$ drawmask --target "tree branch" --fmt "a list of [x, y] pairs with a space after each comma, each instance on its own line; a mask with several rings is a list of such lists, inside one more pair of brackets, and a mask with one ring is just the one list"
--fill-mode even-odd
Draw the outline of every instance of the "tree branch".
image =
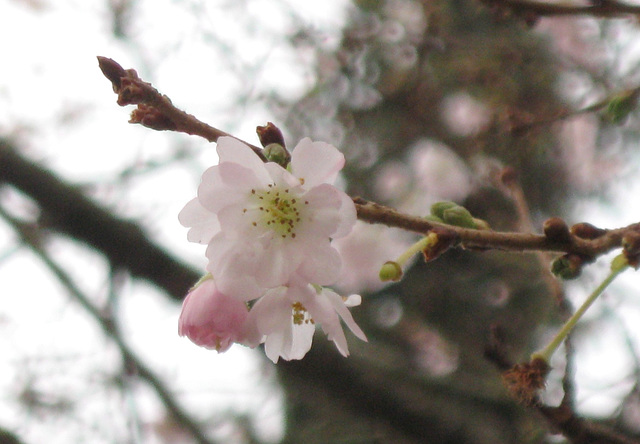
[[473, 249], [494, 249], [514, 251], [546, 251], [571, 253], [593, 258], [620, 247], [624, 236], [630, 232], [638, 232], [640, 228], [640, 223], [632, 224], [626, 227], [609, 230], [599, 230], [599, 236], [593, 239], [584, 238], [574, 234], [565, 239], [555, 239], [545, 235], [472, 229], [438, 223], [420, 217], [403, 214], [392, 208], [358, 198], [354, 198], [359, 219], [371, 223], [379, 223], [419, 233], [426, 234], [437, 227], [449, 230], [455, 233], [463, 247]]
[[200, 278], [200, 274], [191, 267], [176, 259], [150, 240], [139, 226], [132, 222], [123, 220], [113, 215], [106, 209], [85, 196], [78, 188], [68, 185], [52, 173], [20, 155], [14, 146], [8, 140], [0, 139], [0, 183], [10, 184], [33, 199], [42, 211], [40, 222], [46, 228], [69, 236], [83, 242], [104, 254], [115, 268], [126, 268], [133, 276], [146, 279], [168, 293], [173, 299], [181, 301], [190, 287]]
[[[140, 79], [135, 70], [131, 69], [126, 70], [115, 61], [106, 57], [98, 56], [99, 67], [103, 73], [112, 83], [113, 89], [118, 95], [117, 103], [121, 106], [130, 105], [138, 105], [132, 113], [130, 123], [139, 123], [146, 127], [160, 131], [165, 130], [175, 131], [200, 136], [214, 143], [221, 136], [235, 137], [230, 134], [213, 127], [199, 120], [194, 116], [183, 111], [174, 106], [168, 97], [159, 93], [151, 84]], [[262, 160], [266, 161], [261, 149], [244, 141]]]
[[[593, 260], [598, 256], [621, 246], [622, 240], [626, 233], [640, 231], [640, 224], [634, 224], [624, 228], [609, 230], [599, 230], [598, 236], [590, 238], [574, 234], [559, 238], [553, 238], [548, 235], [540, 235], [521, 233], [504, 233], [487, 230], [470, 229], [440, 224], [421, 218], [400, 213], [393, 209], [355, 197], [354, 202], [357, 209], [359, 219], [371, 223], [381, 223], [390, 226], [425, 234], [437, 227], [447, 230], [455, 234], [463, 247], [479, 249], [497, 249], [517, 251], [544, 251], [561, 252], [580, 256], [581, 260]], [[211, 141], [217, 140], [220, 136], [228, 134], [207, 125], [176, 108], [167, 97], [162, 95], [150, 84], [139, 79], [134, 69], [125, 70], [116, 62], [106, 57], [98, 57], [100, 67], [103, 73], [112, 83], [114, 91], [118, 93], [118, 105], [137, 104], [138, 108], [132, 115], [132, 122], [139, 123], [154, 129], [179, 131], [200, 135]], [[248, 144], [262, 160], [266, 161], [261, 149]], [[603, 104], [598, 104], [592, 109], [599, 109]], [[510, 6], [515, 2], [507, 2]]]
[[[540, 413], [550, 425], [552, 430], [556, 430], [568, 439], [573, 444], [640, 444], [640, 440], [631, 438], [612, 428], [581, 417], [575, 411], [569, 398], [573, 393], [569, 393], [559, 406], [544, 405], [536, 394], [526, 405]], [[498, 326], [494, 326], [488, 347], [485, 351], [485, 355], [504, 375], [517, 366], [507, 357], [506, 345], [501, 337]], [[568, 388], [565, 381], [565, 388]]]
[[[568, 237], [557, 239], [549, 236], [521, 233], [504, 233], [487, 230], [476, 230], [440, 224], [421, 218], [400, 213], [391, 208], [355, 197], [354, 202], [357, 209], [359, 219], [371, 223], [380, 223], [390, 226], [425, 234], [437, 227], [448, 230], [456, 235], [463, 247], [479, 249], [497, 249], [517, 251], [547, 251], [568, 253], [578, 255], [587, 259], [594, 259], [598, 256], [619, 247], [625, 234], [631, 231], [640, 231], [640, 224], [634, 224], [627, 227], [613, 230], [599, 230], [597, 238], [585, 238], [575, 234]], [[118, 105], [138, 104], [138, 112], [134, 111], [132, 121], [159, 130], [172, 130], [200, 135], [213, 142], [223, 135], [229, 135], [204, 123], [176, 108], [167, 97], [162, 95], [150, 84], [139, 79], [134, 69], [125, 70], [114, 60], [104, 57], [98, 57], [100, 67], [103, 73], [112, 83], [114, 91], [118, 93]], [[261, 149], [241, 141], [251, 147], [262, 160], [266, 161]], [[587, 109], [600, 109], [604, 104], [598, 104]], [[508, 5], [520, 3], [508, 1]]]
[[52, 272], [68, 291], [72, 298], [82, 306], [100, 326], [104, 334], [111, 338], [117, 345], [122, 355], [125, 364], [132, 365], [137, 375], [151, 386], [176, 421], [189, 431], [199, 444], [213, 444], [214, 442], [207, 437], [200, 427], [176, 401], [170, 391], [151, 369], [142, 362], [128, 345], [120, 333], [114, 321], [109, 315], [105, 315], [99, 308], [94, 306], [91, 302], [74, 283], [68, 274], [52, 260], [29, 228], [9, 215], [0, 208], [0, 216], [10, 224], [21, 239]]
[[544, 16], [548, 17], [563, 16], [576, 16], [585, 15], [603, 18], [618, 18], [628, 15], [635, 15], [640, 14], [640, 6], [622, 3], [615, 0], [602, 0], [594, 2], [594, 4], [586, 6], [525, 0], [481, 0], [485, 5], [495, 8], [501, 8], [508, 9], [519, 15], [527, 14], [540, 17]]

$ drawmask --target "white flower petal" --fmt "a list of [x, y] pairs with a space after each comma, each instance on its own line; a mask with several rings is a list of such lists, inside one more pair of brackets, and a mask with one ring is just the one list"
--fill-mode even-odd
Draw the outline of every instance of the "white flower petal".
[[220, 163], [228, 162], [244, 166], [255, 173], [259, 180], [265, 182], [269, 180], [268, 174], [264, 167], [264, 163], [248, 145], [232, 137], [224, 136], [218, 139], [217, 144], [217, 151]]
[[300, 265], [304, 258], [304, 251], [294, 245], [284, 243], [279, 239], [273, 239], [257, 260], [256, 268], [257, 270], [256, 278], [259, 283], [266, 287], [274, 287], [285, 284]]
[[361, 305], [362, 299], [361, 295], [356, 294], [352, 294], [345, 298], [344, 301], [345, 306], [349, 308]]
[[232, 204], [246, 201], [250, 195], [252, 189], [259, 189], [266, 185], [261, 183], [253, 171], [238, 164], [230, 163], [223, 163], [207, 170], [203, 175], [202, 181], [198, 189], [198, 197], [203, 206], [213, 212], [217, 212], [226, 206]]
[[296, 325], [289, 323], [286, 329], [270, 335], [265, 339], [265, 355], [275, 363], [277, 363], [279, 356], [286, 360], [295, 360], [302, 359], [311, 348], [315, 327], [311, 324]]
[[352, 198], [345, 193], [338, 190], [341, 202], [340, 212], [341, 216], [339, 224], [335, 232], [332, 236], [334, 238], [340, 238], [346, 236], [351, 232], [357, 221], [357, 212]]
[[333, 341], [340, 353], [344, 356], [348, 356], [349, 353], [346, 338], [341, 324], [332, 301], [329, 297], [329, 290], [324, 289], [319, 292], [312, 290], [312, 295], [303, 302], [309, 313], [316, 323], [320, 325], [327, 336], [329, 340]]
[[256, 301], [251, 310], [250, 315], [254, 320], [259, 331], [264, 335], [269, 335], [282, 329], [283, 325], [291, 322], [291, 303], [286, 297], [286, 287], [279, 287], [267, 291], [261, 298]]
[[271, 162], [268, 163], [263, 166], [268, 172], [272, 182], [284, 188], [301, 188], [300, 180], [278, 164]]
[[219, 289], [223, 292], [238, 299], [245, 301], [253, 300], [259, 297], [264, 293], [265, 289], [256, 282], [255, 275], [255, 261], [252, 254], [254, 250], [246, 251], [236, 248], [237, 244], [235, 240], [226, 238], [224, 233], [220, 233], [213, 237], [206, 250], [206, 254], [209, 259], [207, 269], [213, 276]]
[[339, 172], [343, 167], [345, 163], [344, 155], [331, 145], [324, 142], [314, 142], [307, 138], [303, 138], [294, 149], [292, 153], [291, 168], [292, 172], [295, 176], [304, 180], [304, 186], [311, 187], [324, 183], [333, 184]]
[[341, 257], [335, 248], [331, 247], [328, 240], [325, 245], [316, 245], [312, 251], [310, 250], [303, 260], [297, 272], [308, 282], [320, 285], [329, 285], [335, 282], [339, 277], [342, 264]]
[[332, 304], [335, 310], [340, 316], [345, 323], [354, 334], [360, 339], [366, 342], [367, 340], [366, 336], [357, 324], [353, 318], [344, 301], [341, 296], [330, 290], [325, 289], [324, 293], [327, 298]]
[[259, 332], [265, 336], [265, 353], [275, 364], [281, 356], [284, 360], [301, 359], [310, 349], [315, 329], [312, 323], [299, 325], [293, 324], [292, 319], [292, 303], [287, 297], [288, 288], [281, 287], [268, 292], [255, 303], [249, 315], [250, 322], [254, 322]]
[[196, 197], [186, 204], [179, 214], [178, 218], [181, 224], [186, 227], [190, 227], [186, 238], [191, 242], [203, 244], [207, 244], [220, 230], [220, 225], [217, 217], [214, 213], [210, 212], [202, 206]]

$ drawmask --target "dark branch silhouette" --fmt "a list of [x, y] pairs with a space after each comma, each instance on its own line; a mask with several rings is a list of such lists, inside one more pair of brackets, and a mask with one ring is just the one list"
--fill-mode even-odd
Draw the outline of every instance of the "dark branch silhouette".
[[116, 217], [106, 208], [87, 197], [80, 189], [69, 185], [52, 173], [36, 163], [22, 156], [9, 140], [0, 139], [0, 183], [11, 185], [33, 199], [41, 209], [42, 214], [38, 222], [41, 228], [69, 236], [88, 245], [104, 254], [115, 269], [123, 268], [128, 270], [133, 276], [147, 280], [160, 288], [176, 300], [182, 300], [188, 290], [200, 277], [199, 273], [189, 266], [178, 260], [153, 242], [136, 223]]

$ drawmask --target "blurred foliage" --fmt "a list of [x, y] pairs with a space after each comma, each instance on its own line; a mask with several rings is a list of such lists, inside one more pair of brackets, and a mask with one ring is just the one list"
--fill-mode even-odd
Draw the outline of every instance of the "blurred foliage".
[[[498, 17], [479, 3], [465, 0], [383, 1], [356, 1], [339, 46], [333, 50], [319, 50], [316, 88], [289, 109], [287, 124], [290, 133], [331, 141], [347, 153], [347, 186], [351, 193], [402, 208], [408, 196], [401, 191], [386, 197], [376, 182], [388, 164], [398, 164], [411, 189], [429, 174], [448, 175], [436, 164], [422, 171], [413, 164], [416, 146], [426, 143], [447, 147], [463, 160], [474, 181], [462, 204], [497, 229], [517, 230], [521, 223], [514, 203], [496, 184], [496, 174], [504, 165], [515, 168], [532, 214], [540, 218], [561, 211], [571, 191], [559, 153], [560, 147], [555, 132], [532, 123], [549, 120], [568, 108], [555, 88], [562, 68], [544, 38], [516, 19]], [[289, 395], [289, 418], [287, 442], [520, 443], [545, 441], [545, 426], [509, 399], [502, 386], [498, 372], [483, 355], [493, 325], [501, 328], [514, 360], [524, 359], [533, 349], [539, 326], [557, 321], [546, 263], [539, 256], [455, 250], [428, 264], [417, 264], [402, 281], [366, 298], [357, 318], [369, 336], [369, 344], [351, 344], [355, 356], [345, 361], [335, 361], [331, 350], [315, 346], [310, 357], [281, 366], [282, 381]], [[475, 105], [467, 119], [478, 122], [470, 129], [454, 127], [445, 116], [452, 97]], [[424, 189], [423, 200], [450, 195], [437, 196]]]

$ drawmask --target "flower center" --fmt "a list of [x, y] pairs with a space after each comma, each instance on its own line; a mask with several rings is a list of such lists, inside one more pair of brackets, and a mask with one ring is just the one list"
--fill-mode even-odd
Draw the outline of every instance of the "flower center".
[[301, 220], [301, 211], [304, 206], [308, 205], [308, 201], [301, 200], [288, 189], [280, 189], [271, 183], [266, 190], [258, 190], [252, 189], [251, 192], [255, 197], [258, 203], [258, 209], [260, 213], [258, 220], [253, 222], [254, 227], [260, 225], [269, 229], [283, 238], [290, 238], [292, 239], [296, 237], [296, 226]]
[[299, 302], [292, 303], [292, 320], [294, 325], [313, 324], [315, 323], [313, 319], [309, 317], [308, 311], [306, 309], [303, 304]]

